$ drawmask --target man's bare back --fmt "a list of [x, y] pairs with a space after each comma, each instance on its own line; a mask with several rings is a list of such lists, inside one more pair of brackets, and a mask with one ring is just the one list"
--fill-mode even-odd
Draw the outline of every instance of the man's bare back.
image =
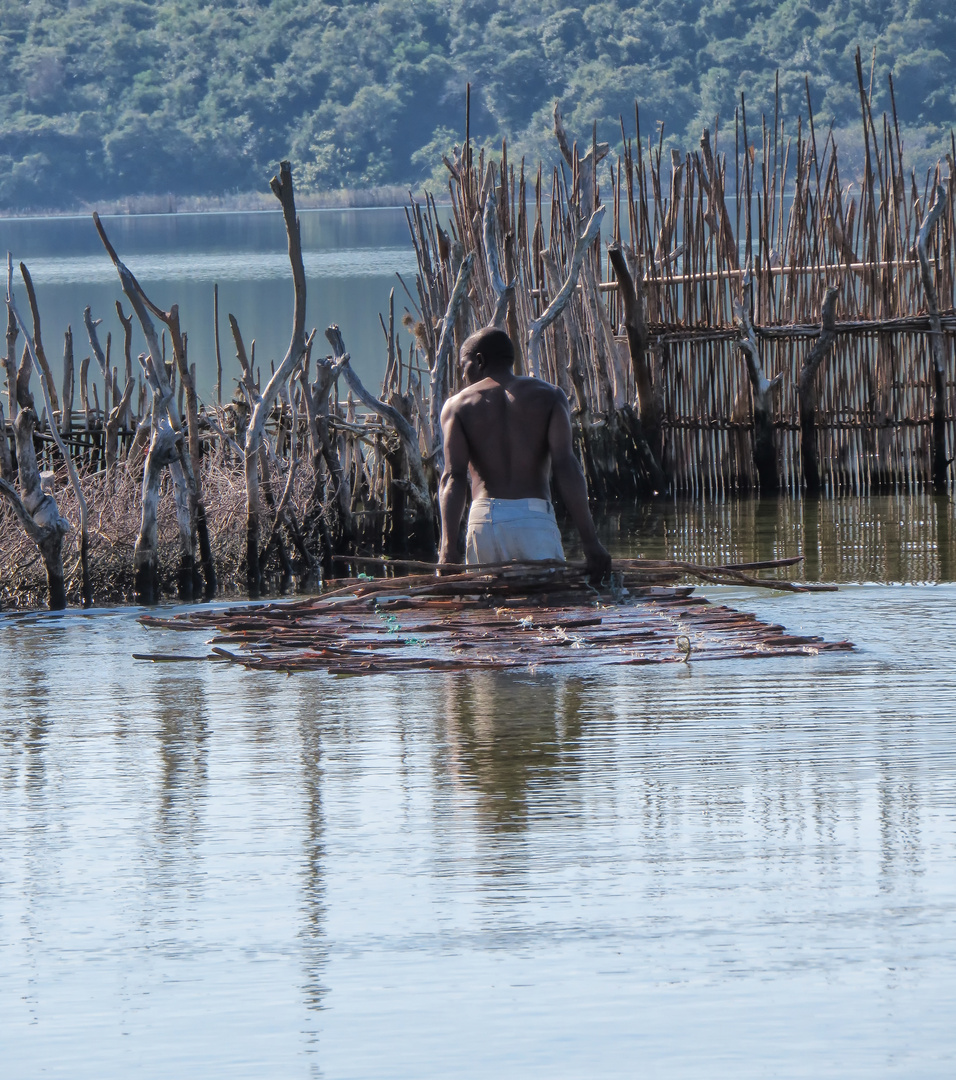
[[462, 346], [461, 359], [465, 388], [446, 402], [442, 412], [445, 464], [440, 487], [442, 528], [441, 563], [458, 563], [458, 533], [470, 483], [473, 501], [538, 499], [550, 504], [550, 480], [551, 474], [582, 539], [592, 576], [603, 577], [610, 568], [610, 557], [597, 539], [588, 505], [586, 480], [574, 454], [568, 400], [559, 389], [539, 379], [516, 376], [512, 369], [514, 351], [506, 334], [490, 328], [471, 336]]
[[472, 498], [520, 499], [525, 498], [550, 499], [550, 457], [548, 431], [554, 410], [562, 407], [560, 390], [540, 380], [512, 375], [507, 378], [486, 378], [462, 391], [449, 401], [443, 414], [443, 425], [457, 426], [467, 446]]

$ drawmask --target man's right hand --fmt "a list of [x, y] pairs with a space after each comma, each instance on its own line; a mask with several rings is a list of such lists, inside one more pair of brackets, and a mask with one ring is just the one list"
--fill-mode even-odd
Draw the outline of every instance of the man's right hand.
[[609, 578], [612, 567], [612, 560], [610, 554], [597, 540], [585, 547], [584, 553], [587, 561], [588, 577], [591, 584], [598, 587]]

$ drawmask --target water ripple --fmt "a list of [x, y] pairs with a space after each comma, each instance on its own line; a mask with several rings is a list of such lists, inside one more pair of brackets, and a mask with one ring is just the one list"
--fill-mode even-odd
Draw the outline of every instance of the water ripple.
[[[125, 261], [134, 274], [145, 283], [151, 280], [212, 282], [273, 280], [290, 278], [289, 257], [283, 252], [262, 252], [182, 253], [127, 256]], [[370, 276], [415, 275], [416, 265], [414, 253], [406, 248], [360, 248], [330, 251], [305, 251], [303, 260], [307, 276], [323, 278], [366, 278]], [[30, 272], [36, 285], [103, 284], [116, 281], [116, 272], [106, 255], [62, 258], [36, 258], [29, 263]]]

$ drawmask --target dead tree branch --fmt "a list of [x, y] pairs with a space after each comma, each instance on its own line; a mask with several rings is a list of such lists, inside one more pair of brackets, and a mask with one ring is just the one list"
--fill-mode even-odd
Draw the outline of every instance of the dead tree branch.
[[51, 428], [55, 423], [54, 411], [59, 411], [59, 404], [51, 371], [45, 355], [41, 339], [41, 328], [39, 311], [32, 279], [25, 264], [20, 262], [19, 267], [26, 289], [33, 322], [33, 358], [38, 368], [42, 373], [46, 383], [47, 393], [52, 410], [48, 412], [48, 418]]
[[246, 434], [245, 447], [245, 467], [247, 494], [247, 580], [250, 596], [258, 597], [261, 587], [261, 578], [259, 550], [260, 512], [258, 458], [265, 423], [282, 386], [293, 377], [306, 352], [305, 323], [306, 283], [301, 246], [300, 226], [296, 215], [291, 166], [288, 161], [282, 161], [278, 175], [270, 180], [270, 187], [281, 203], [287, 235], [289, 258], [293, 276], [294, 296], [293, 330], [288, 350], [255, 405]]
[[803, 470], [806, 489], [810, 494], [821, 491], [822, 485], [818, 462], [815, 431], [816, 390], [814, 384], [816, 375], [827, 356], [836, 337], [835, 312], [839, 290], [833, 286], [828, 286], [822, 307], [820, 336], [808, 355], [802, 366], [798, 381], [798, 394]]
[[647, 454], [650, 477], [654, 490], [661, 492], [667, 488], [667, 480], [662, 467], [663, 455], [662, 423], [664, 410], [661, 391], [654, 383], [650, 360], [648, 331], [644, 307], [643, 284], [639, 277], [632, 276], [623, 249], [618, 242], [608, 247], [609, 258], [616, 278], [624, 314], [624, 322], [637, 394], [640, 424], [647, 447]]
[[7, 383], [8, 410], [11, 420], [15, 417], [19, 406], [17, 394], [17, 371], [15, 350], [18, 333], [18, 327], [12, 312], [8, 310], [8, 314], [6, 334], [6, 349], [3, 360]]
[[344, 342], [338, 326], [332, 325], [326, 331], [326, 336], [333, 349], [336, 374], [342, 374], [351, 390], [362, 404], [384, 420], [394, 429], [402, 444], [409, 471], [408, 482], [410, 490], [421, 514], [431, 522], [434, 517], [434, 507], [425, 474], [419, 447], [419, 439], [412, 425], [397, 409], [375, 397], [367, 391], [357, 374], [351, 366], [349, 353], [345, 349]]
[[448, 382], [447, 375], [449, 362], [454, 345], [454, 327], [461, 307], [465, 299], [475, 259], [475, 252], [470, 252], [463, 260], [459, 268], [455, 284], [442, 321], [437, 351], [430, 375], [429, 421], [431, 440], [431, 459], [436, 474], [440, 474], [444, 464], [440, 415], [447, 396]]
[[[144, 469], [141, 502], [142, 506], [141, 525], [134, 549], [135, 590], [138, 603], [150, 605], [159, 601], [158, 546], [158, 506], [163, 469], [172, 464], [180, 456], [182, 439], [181, 433], [173, 428], [165, 414], [167, 406], [155, 375], [155, 367], [149, 357], [144, 360], [148, 383], [153, 387], [153, 402], [151, 414], [152, 432]], [[172, 393], [167, 385], [166, 393]]]
[[[98, 214], [94, 212], [93, 221], [99, 235], [119, 275], [122, 287], [143, 329], [163, 403], [174, 431], [182, 431], [182, 421], [173, 393], [167, 393], [169, 386], [161, 345], [148, 310], [159, 311], [149, 300], [133, 274], [119, 257], [108, 238]], [[188, 538], [184, 538], [181, 562], [180, 582], [184, 584], [188, 580], [191, 586], [195, 557], [194, 534], [199, 532], [206, 597], [214, 595], [216, 584], [212, 555], [208, 540], [205, 512], [199, 488], [188, 453], [181, 441], [177, 444], [182, 470], [182, 481], [187, 487], [186, 497], [190, 512], [190, 529]]]
[[937, 292], [928, 253], [929, 241], [946, 206], [946, 193], [942, 185], [936, 184], [933, 202], [919, 230], [917, 245], [921, 281], [926, 298], [930, 327], [929, 335], [932, 360], [933, 408], [932, 469], [934, 489], [937, 494], [945, 494], [948, 490], [946, 473], [948, 465], [946, 450], [946, 378], [943, 340]]
[[532, 373], [536, 377], [540, 377], [540, 360], [541, 338], [544, 331], [557, 318], [569, 301], [574, 290], [582, 264], [589, 248], [599, 234], [606, 208], [601, 206], [592, 215], [580, 237], [576, 241], [567, 277], [562, 287], [539, 318], [530, 324], [528, 348]]
[[745, 358], [751, 389], [754, 428], [753, 433], [753, 455], [759, 479], [761, 493], [775, 493], [779, 488], [777, 456], [773, 425], [773, 395], [782, 382], [782, 375], [778, 373], [772, 380], [768, 380], [764, 371], [757, 339], [748, 308], [739, 300], [735, 299], [733, 306], [735, 322], [738, 329], [737, 347]]
[[[71, 455], [64, 444], [56, 424], [51, 399], [48, 365], [39, 361], [34, 342], [24, 324], [16, 305], [12, 288], [12, 260], [8, 252], [6, 302], [24, 338], [26, 352], [38, 370], [42, 397], [53, 441], [64, 460], [80, 513], [80, 553], [82, 584], [82, 601], [85, 608], [92, 605], [92, 596], [88, 570], [88, 508]], [[54, 498], [43, 492], [43, 499], [33, 490], [34, 478], [39, 491], [39, 477], [33, 445], [34, 411], [28, 408], [22, 426], [29, 426], [30, 438], [24, 441], [20, 438], [21, 414], [16, 417], [15, 428], [17, 434], [18, 468], [25, 506], [33, 513], [33, 504], [41, 508], [47, 506], [45, 499], [51, 499], [55, 517], [49, 509], [42, 510], [55, 532], [66, 519], [60, 518]], [[66, 605], [62, 565], [62, 540], [70, 525], [66, 522], [66, 527], [56, 539], [48, 532], [46, 547], [39, 545], [47, 567], [51, 609], [58, 609]], [[19, 268], [35, 305], [31, 278], [22, 262]], [[34, 327], [39, 325], [38, 314], [34, 313]], [[27, 461], [22, 456], [28, 442]]]
[[489, 189], [486, 197], [482, 223], [485, 257], [492, 289], [496, 298], [496, 302], [491, 324], [500, 329], [505, 329], [507, 321], [509, 304], [513, 303], [517, 281], [516, 277], [506, 284], [500, 268], [500, 252], [497, 235], [497, 199], [493, 184]]

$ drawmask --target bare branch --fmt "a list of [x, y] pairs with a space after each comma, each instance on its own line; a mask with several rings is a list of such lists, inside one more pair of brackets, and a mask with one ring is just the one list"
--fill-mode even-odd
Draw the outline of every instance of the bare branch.
[[[58, 430], [51, 401], [50, 386], [48, 382], [49, 368], [39, 362], [33, 341], [23, 322], [16, 305], [12, 288], [12, 260], [8, 254], [6, 303], [14, 317], [25, 342], [25, 347], [38, 370], [42, 397], [49, 423], [51, 437], [64, 459], [80, 512], [80, 540], [82, 563], [84, 603], [89, 595], [88, 575], [85, 556], [88, 533], [88, 508], [71, 455], [65, 446]], [[28, 282], [29, 278], [22, 263], [19, 268]], [[58, 571], [62, 588], [62, 565]], [[54, 601], [51, 584], [51, 606]], [[27, 494], [28, 508], [31, 496]], [[23, 480], [23, 473], [21, 468], [21, 487]], [[18, 461], [22, 458], [23, 454], [18, 454]], [[59, 558], [59, 549], [57, 545], [57, 558]]]
[[287, 160], [280, 163], [279, 174], [270, 180], [270, 187], [281, 203], [288, 241], [288, 253], [293, 276], [294, 296], [293, 330], [288, 350], [255, 405], [246, 434], [245, 447], [245, 465], [247, 492], [247, 582], [251, 596], [257, 596], [259, 591], [259, 496], [258, 453], [266, 419], [282, 387], [295, 373], [301, 364], [306, 351], [305, 326], [306, 282], [302, 256], [300, 226], [295, 209], [291, 167]]
[[[565, 129], [559, 101], [555, 101], [553, 112], [554, 132], [563, 157], [570, 167], [574, 168], [573, 150]], [[597, 152], [595, 165], [600, 163], [607, 155], [610, 149], [609, 143], [603, 142], [596, 145]], [[584, 157], [580, 159], [581, 164], [588, 163], [593, 154], [590, 146]]]
[[[18, 332], [17, 324], [12, 312], [8, 310], [8, 315], [6, 335], [6, 350], [3, 360], [7, 381], [8, 406], [11, 419], [15, 416], [18, 408], [16, 358], [15, 349]], [[8, 262], [12, 259], [8, 251]]]
[[500, 269], [500, 254], [497, 239], [497, 200], [493, 185], [487, 192], [483, 217], [483, 238], [486, 262], [488, 267], [490, 280], [496, 299], [496, 303], [491, 324], [498, 328], [505, 328], [509, 303], [513, 302], [517, 281], [516, 277], [506, 285]]
[[[26, 288], [33, 321], [33, 354], [35, 362], [44, 375], [47, 386], [48, 396], [54, 410], [59, 411], [59, 404], [51, 371], [42, 345], [39, 309], [31, 276], [25, 264], [20, 261], [19, 268]], [[49, 414], [50, 425], [55, 424], [52, 410]]]
[[606, 208], [602, 205], [592, 215], [582, 234], [576, 241], [567, 277], [562, 287], [539, 318], [531, 323], [529, 335], [529, 354], [534, 377], [540, 377], [540, 343], [543, 332], [560, 314], [569, 301], [575, 287], [582, 263], [590, 246], [599, 234]]
[[38, 526], [20, 498], [15, 488], [5, 479], [0, 476], [0, 493], [6, 497], [25, 531], [38, 546], [44, 538], [46, 532]]
[[93, 320], [91, 312], [91, 308], [86, 306], [83, 313], [84, 322], [94, 357], [99, 367], [104, 380], [109, 380], [109, 375], [106, 357], [98, 340], [97, 327], [103, 323], [101, 319]]
[[[149, 313], [155, 314], [169, 329], [182, 384], [188, 388], [191, 384], [185, 356], [185, 346], [179, 327], [178, 308], [175, 304], [169, 312], [164, 312], [149, 300], [136, 278], [119, 257], [109, 240], [98, 214], [93, 212], [93, 221], [101, 240], [117, 270], [123, 289], [142, 327], [163, 401], [172, 427], [177, 432], [182, 429], [182, 420], [173, 394], [169, 391], [169, 384], [159, 339]], [[177, 445], [182, 472], [178, 481], [185, 485], [191, 523], [188, 535], [183, 537], [182, 563], [192, 565], [195, 560], [194, 534], [198, 534], [206, 597], [210, 598], [216, 591], [215, 570], [207, 531], [204, 505], [188, 448], [181, 441]], [[188, 587], [183, 599], [191, 598], [191, 582]], [[186, 587], [185, 577], [181, 574], [180, 580], [181, 588]]]
[[339, 327], [334, 325], [327, 328], [326, 335], [335, 353], [335, 372], [343, 375], [348, 385], [360, 402], [383, 419], [393, 427], [402, 443], [409, 468], [409, 486], [421, 510], [429, 516], [433, 515], [433, 505], [423, 467], [417, 434], [408, 420], [397, 409], [375, 397], [365, 388], [356, 372], [351, 368], [349, 355], [346, 351]]
[[449, 360], [454, 344], [454, 327], [461, 307], [465, 299], [475, 259], [475, 252], [470, 252], [461, 263], [453, 290], [442, 322], [436, 355], [430, 378], [429, 422], [431, 430], [432, 458], [439, 473], [443, 465], [442, 437], [440, 421], [441, 412], [447, 393], [447, 373]]

